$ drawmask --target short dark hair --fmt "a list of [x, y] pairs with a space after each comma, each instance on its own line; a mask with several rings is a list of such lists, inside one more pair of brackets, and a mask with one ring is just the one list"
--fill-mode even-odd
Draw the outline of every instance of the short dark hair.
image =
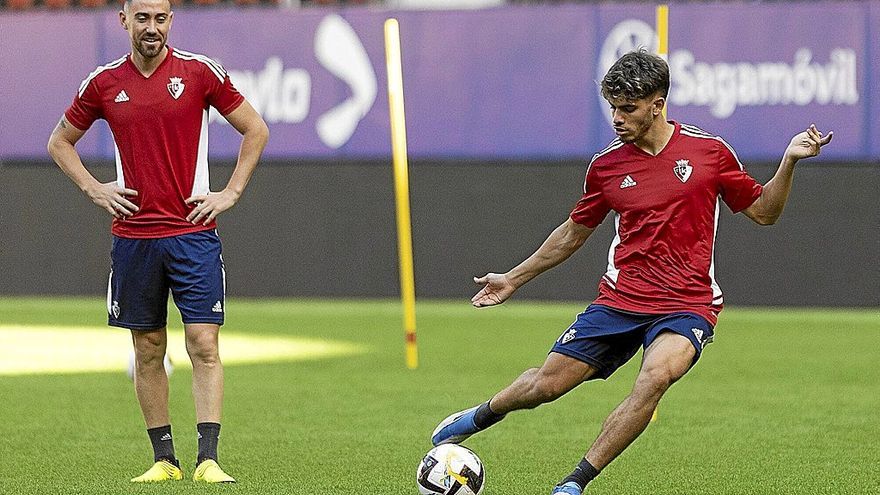
[[670, 83], [669, 68], [667, 63], [661, 57], [647, 52], [643, 47], [638, 50], [630, 52], [624, 55], [613, 64], [604, 77], [601, 83], [601, 92], [603, 97], [608, 100], [617, 99], [635, 100], [648, 97], [658, 92], [665, 98], [668, 94]]
[[[123, 0], [123, 10], [129, 10], [131, 6], [132, 0]], [[171, 0], [165, 0], [169, 3], [169, 7], [173, 7]]]

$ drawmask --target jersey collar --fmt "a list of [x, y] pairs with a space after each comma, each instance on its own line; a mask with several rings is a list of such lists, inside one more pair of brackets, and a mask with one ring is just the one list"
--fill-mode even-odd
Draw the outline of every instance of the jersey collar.
[[144, 76], [138, 68], [134, 63], [132, 59], [132, 53], [130, 52], [126, 58], [126, 65], [136, 74], [146, 80], [150, 79], [162, 70], [169, 62], [172, 57], [174, 49], [170, 45], [166, 45], [168, 51], [164, 59], [160, 63], [153, 73], [148, 76]]
[[652, 155], [637, 146], [633, 143], [628, 143], [627, 146], [637, 154], [648, 157], [658, 157], [662, 155], [673, 146], [673, 145], [680, 137], [681, 124], [673, 120], [668, 120], [667, 122], [674, 125], [674, 129], [670, 138], [666, 144], [657, 155]]

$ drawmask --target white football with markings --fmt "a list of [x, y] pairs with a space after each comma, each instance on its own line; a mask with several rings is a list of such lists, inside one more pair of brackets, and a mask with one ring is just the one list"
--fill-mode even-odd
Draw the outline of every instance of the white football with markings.
[[482, 462], [474, 452], [462, 446], [454, 444], [445, 444], [434, 448], [425, 455], [418, 467], [416, 477], [418, 488], [421, 495], [479, 495], [483, 490], [485, 479], [485, 473]]

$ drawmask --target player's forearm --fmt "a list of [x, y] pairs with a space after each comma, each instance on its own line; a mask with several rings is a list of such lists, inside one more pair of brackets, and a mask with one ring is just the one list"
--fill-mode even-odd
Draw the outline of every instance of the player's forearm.
[[578, 225], [569, 219], [553, 231], [535, 253], [507, 273], [508, 280], [516, 287], [520, 287], [532, 279], [563, 262], [581, 247], [589, 236], [592, 230]]
[[773, 178], [765, 184], [761, 195], [751, 208], [751, 218], [761, 225], [773, 225], [781, 215], [787, 202], [792, 187], [794, 171], [796, 160], [784, 156]]
[[226, 189], [230, 190], [238, 196], [242, 194], [258, 164], [260, 158], [268, 140], [268, 130], [264, 125], [255, 127], [244, 132], [239, 154], [237, 164], [227, 184]]
[[54, 137], [50, 139], [48, 146], [48, 152], [52, 158], [59, 167], [83, 192], [88, 193], [89, 189], [99, 186], [99, 182], [85, 167], [73, 144], [59, 138]]

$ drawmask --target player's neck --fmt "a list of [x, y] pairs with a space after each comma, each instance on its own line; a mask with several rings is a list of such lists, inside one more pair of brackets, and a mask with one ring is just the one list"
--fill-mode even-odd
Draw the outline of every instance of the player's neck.
[[675, 126], [664, 119], [661, 116], [649, 129], [642, 137], [634, 142], [636, 146], [652, 156], [658, 155], [666, 146], [672, 137], [675, 129]]
[[139, 52], [136, 50], [132, 50], [131, 57], [132, 62], [138, 70], [144, 77], [148, 77], [152, 75], [168, 54], [169, 50], [166, 45], [159, 54], [154, 57], [146, 58]]

